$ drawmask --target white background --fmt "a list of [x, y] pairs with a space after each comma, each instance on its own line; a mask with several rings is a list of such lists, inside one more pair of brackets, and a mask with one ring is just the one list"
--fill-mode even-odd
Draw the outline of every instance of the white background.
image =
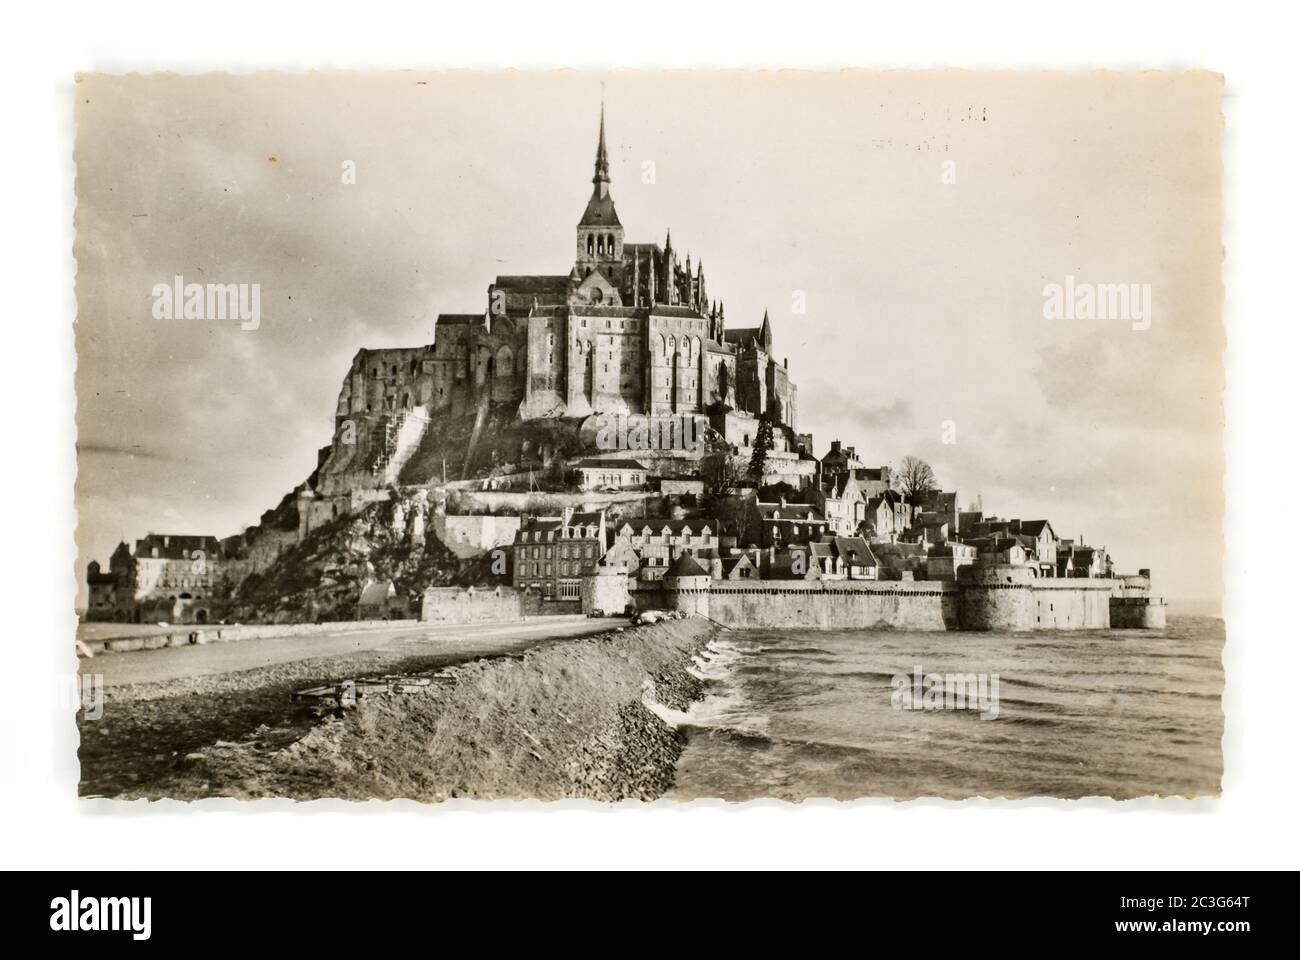
[[[939, 3], [877, 7], [810, 3], [678, 4], [457, 3], [450, 9], [376, 2], [273, 5], [229, 1], [204, 7], [169, 4], [9, 4], [3, 46], [4, 201], [2, 205], [6, 424], [4, 443], [4, 624], [0, 661], [0, 866], [36, 868], [336, 867], [349, 850], [365, 850], [366, 865], [596, 867], [989, 867], [1176, 868], [1297, 866], [1297, 642], [1294, 550], [1296, 325], [1295, 17], [1290, 5], [1092, 3], [1066, 5]], [[74, 569], [72, 486], [74, 476], [72, 75], [78, 71], [429, 68], [789, 67], [826, 70], [846, 66], [1092, 69], [1209, 68], [1225, 74], [1225, 203], [1227, 534], [1226, 770], [1222, 798], [1214, 801], [829, 803], [724, 805], [452, 804], [432, 808], [404, 805], [79, 802], [71, 705]]]

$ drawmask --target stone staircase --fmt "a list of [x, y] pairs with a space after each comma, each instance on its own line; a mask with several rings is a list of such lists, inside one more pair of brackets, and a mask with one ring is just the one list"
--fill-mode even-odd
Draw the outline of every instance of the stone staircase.
[[385, 421], [383, 440], [370, 466], [371, 474], [380, 485], [386, 486], [396, 482], [406, 462], [419, 446], [431, 420], [424, 408], [418, 407], [408, 411], [399, 411]]

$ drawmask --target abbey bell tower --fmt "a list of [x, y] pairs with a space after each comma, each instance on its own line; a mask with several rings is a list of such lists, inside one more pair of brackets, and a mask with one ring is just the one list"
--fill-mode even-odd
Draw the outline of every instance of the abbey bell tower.
[[[621, 264], [623, 255], [623, 229], [616, 212], [610, 192], [609, 166], [605, 138], [604, 110], [602, 101], [592, 194], [577, 228], [577, 248], [576, 263], [579, 276], [585, 278], [593, 269]], [[611, 270], [602, 271], [607, 279], [613, 279]]]

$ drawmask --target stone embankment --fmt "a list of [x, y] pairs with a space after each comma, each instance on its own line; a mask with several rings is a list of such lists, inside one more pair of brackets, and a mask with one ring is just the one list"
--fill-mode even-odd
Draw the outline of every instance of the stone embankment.
[[[686, 669], [719, 628], [700, 617], [626, 629], [532, 648], [520, 655], [483, 659], [442, 670], [451, 680], [438, 682], [426, 693], [394, 694], [369, 699], [356, 709], [315, 721], [270, 719], [234, 740], [216, 740], [177, 756], [127, 785], [100, 784], [96, 791], [124, 798], [262, 797], [443, 800], [457, 797], [536, 799], [588, 798], [605, 801], [657, 798], [671, 786], [674, 766], [682, 748], [679, 734], [642, 703], [648, 692], [662, 705], [681, 710], [703, 694], [702, 685]], [[112, 723], [114, 710], [105, 709], [105, 721]], [[276, 696], [288, 700], [281, 684]]]

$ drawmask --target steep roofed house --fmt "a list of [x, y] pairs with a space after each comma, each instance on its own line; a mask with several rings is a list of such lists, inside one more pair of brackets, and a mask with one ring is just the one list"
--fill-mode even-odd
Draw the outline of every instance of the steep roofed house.
[[864, 468], [864, 464], [857, 458], [855, 448], [850, 446], [843, 445], [839, 439], [831, 440], [830, 450], [820, 460], [823, 475], [828, 478], [850, 474], [855, 470]]
[[1107, 556], [1104, 549], [1080, 545], [1073, 545], [1067, 548], [1071, 562], [1069, 576], [1084, 578], [1099, 578], [1107, 576]]
[[812, 494], [813, 502], [819, 507], [826, 519], [831, 532], [837, 535], [846, 536], [856, 535], [866, 516], [866, 501], [859, 482], [851, 473], [843, 473], [831, 477], [814, 487]]
[[759, 570], [747, 553], [741, 553], [733, 556], [722, 557], [719, 561], [720, 579], [727, 580], [748, 580], [760, 578]]
[[1048, 520], [1032, 520], [1030, 521], [1013, 521], [1012, 529], [1021, 537], [1028, 540], [1032, 563], [1039, 567], [1041, 576], [1055, 577], [1057, 573], [1057, 538]]
[[408, 615], [408, 606], [405, 600], [399, 596], [395, 585], [392, 580], [370, 581], [363, 586], [356, 608], [356, 620], [382, 620], [405, 619]]
[[859, 536], [837, 537], [833, 541], [836, 553], [846, 577], [851, 580], [875, 580], [879, 578], [879, 562], [865, 539]]
[[782, 549], [794, 545], [806, 545], [825, 536], [829, 526], [826, 518], [818, 509], [810, 505], [786, 503], [766, 503], [760, 502], [756, 505], [761, 518], [763, 547]]
[[902, 495], [892, 490], [888, 490], [878, 496], [870, 498], [865, 505], [865, 519], [868, 533], [872, 541], [891, 541], [901, 537], [911, 524], [911, 508]]
[[913, 505], [915, 510], [927, 518], [936, 518], [946, 521], [949, 529], [954, 536], [960, 533], [960, 512], [958, 506], [958, 494], [954, 491], [928, 490], [915, 496]]
[[807, 565], [815, 569], [820, 579], [845, 579], [847, 575], [832, 539], [808, 544], [807, 551]]
[[684, 553], [692, 555], [706, 562], [718, 556], [719, 550], [718, 523], [705, 519], [676, 519], [650, 518], [639, 520], [627, 520], [620, 524], [616, 532], [618, 537], [627, 541], [640, 559], [640, 578], [644, 580], [661, 580], [673, 562]]

